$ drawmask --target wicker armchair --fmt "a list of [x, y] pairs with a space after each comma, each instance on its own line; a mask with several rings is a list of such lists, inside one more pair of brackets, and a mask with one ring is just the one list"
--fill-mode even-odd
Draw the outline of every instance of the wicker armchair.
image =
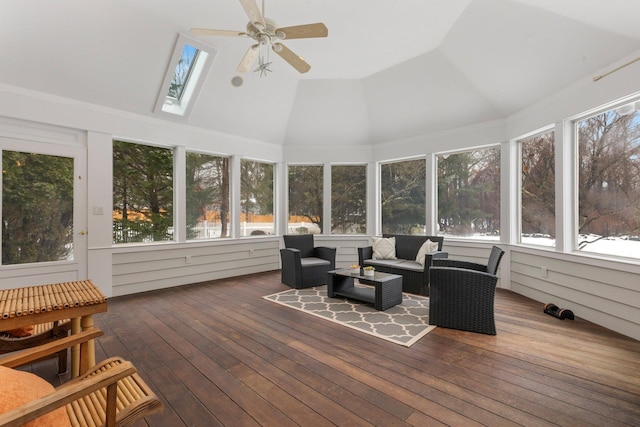
[[280, 250], [282, 263], [281, 278], [282, 283], [297, 289], [311, 287], [325, 284], [327, 279], [327, 272], [335, 269], [335, 263], [336, 249], [327, 247], [315, 247], [314, 242], [313, 235], [309, 234], [305, 235], [287, 235], [283, 236], [285, 248]]
[[497, 279], [496, 273], [504, 251], [497, 247], [493, 246], [487, 265], [471, 262], [446, 259], [434, 259], [430, 272], [430, 300], [429, 323], [438, 326], [487, 334], [496, 335], [494, 312], [494, 302]]
[[[15, 336], [5, 332], [0, 332], [0, 354], [4, 354], [37, 346], [68, 336], [71, 326], [71, 320], [66, 320], [50, 322], [34, 325], [32, 335], [21, 337]], [[47, 356], [42, 359], [54, 358], [58, 357], [58, 373], [62, 374], [66, 372], [68, 363], [68, 351], [66, 348], [56, 353]]]
[[[130, 362], [117, 358], [111, 358], [100, 363], [82, 375], [37, 398], [6, 412], [0, 414], [0, 426], [20, 426], [59, 408], [65, 408], [72, 426], [128, 426], [143, 417], [163, 411], [163, 405], [152, 391], [137, 374], [135, 368]], [[0, 366], [12, 368], [33, 362], [48, 354], [56, 353], [62, 349], [94, 339], [103, 334], [98, 328], [93, 329], [76, 334], [33, 348], [0, 356]]]

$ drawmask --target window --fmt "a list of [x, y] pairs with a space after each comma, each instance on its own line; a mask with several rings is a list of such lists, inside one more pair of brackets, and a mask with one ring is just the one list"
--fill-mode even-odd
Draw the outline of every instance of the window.
[[260, 162], [242, 159], [241, 164], [241, 236], [271, 235], [275, 233], [274, 202], [274, 165]]
[[190, 78], [193, 73], [194, 66], [197, 61], [199, 50], [188, 44], [184, 44], [182, 51], [181, 56], [176, 67], [173, 78], [169, 87], [167, 98], [168, 103], [175, 103], [180, 102], [184, 93]]
[[322, 233], [323, 215], [323, 166], [291, 165], [288, 169], [289, 205], [289, 214], [287, 230], [288, 234], [310, 234]]
[[73, 158], [31, 153], [2, 150], [2, 265], [57, 261], [73, 259], [73, 218], [74, 162]]
[[438, 192], [438, 218], [439, 234], [447, 236], [469, 237], [495, 240], [499, 238], [500, 214], [500, 151], [499, 147], [475, 150], [453, 154], [445, 154], [437, 156]]
[[337, 165], [331, 167], [331, 203], [332, 233], [337, 234], [362, 234], [366, 233], [366, 174], [367, 170], [366, 165]]
[[113, 243], [169, 241], [173, 239], [173, 153], [170, 149], [118, 141], [114, 141], [113, 146]]
[[635, 258], [640, 258], [640, 167], [640, 100], [577, 121], [575, 125], [578, 149], [578, 214], [577, 223], [578, 229], [577, 244], [580, 251]]
[[184, 35], [180, 33], [155, 106], [155, 112], [168, 115], [175, 118], [188, 117], [202, 86], [206, 74], [210, 69], [215, 53], [214, 49]]
[[229, 158], [191, 152], [186, 152], [186, 201], [187, 223], [187, 238], [192, 240], [225, 237], [229, 237], [230, 197], [229, 179]]
[[518, 140], [521, 162], [521, 170], [520, 239], [520, 243], [555, 247], [555, 163], [554, 132], [550, 131]]
[[418, 159], [391, 163], [381, 164], [380, 168], [381, 180], [381, 198], [382, 232], [392, 234], [416, 234], [425, 235], [426, 213], [425, 197], [426, 187], [426, 159]]

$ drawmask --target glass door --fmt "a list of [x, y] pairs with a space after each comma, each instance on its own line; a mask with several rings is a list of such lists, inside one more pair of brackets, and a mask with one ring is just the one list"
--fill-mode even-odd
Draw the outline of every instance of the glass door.
[[85, 279], [87, 274], [86, 257], [87, 250], [86, 177], [86, 150], [82, 147], [0, 138], [2, 169], [0, 212], [2, 219], [0, 279], [3, 278], [1, 288], [35, 285]]

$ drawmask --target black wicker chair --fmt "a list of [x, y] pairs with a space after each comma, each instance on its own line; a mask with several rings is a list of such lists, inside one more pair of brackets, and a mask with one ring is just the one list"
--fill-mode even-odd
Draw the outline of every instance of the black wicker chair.
[[430, 272], [430, 299], [429, 324], [443, 327], [487, 334], [496, 335], [494, 312], [494, 302], [497, 279], [496, 273], [501, 259], [504, 254], [503, 249], [493, 246], [487, 265], [472, 262], [446, 259], [434, 259]]
[[281, 282], [296, 289], [312, 287], [325, 284], [327, 279], [327, 272], [335, 269], [335, 264], [336, 248], [322, 247], [315, 247], [314, 242], [313, 235], [307, 234], [305, 235], [287, 235], [283, 236], [284, 242], [286, 248], [280, 250], [282, 264], [281, 277]]

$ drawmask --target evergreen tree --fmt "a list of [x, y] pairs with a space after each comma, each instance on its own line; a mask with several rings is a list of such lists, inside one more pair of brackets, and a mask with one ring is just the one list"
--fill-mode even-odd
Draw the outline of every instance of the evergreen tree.
[[289, 166], [288, 174], [289, 178], [289, 215], [297, 215], [305, 217], [312, 223], [317, 225], [322, 233], [323, 215], [323, 166], [315, 166], [297, 165], [295, 166]]
[[332, 232], [344, 234], [349, 233], [352, 229], [356, 233], [366, 233], [366, 166], [354, 165], [336, 165], [331, 168], [332, 177], [331, 180], [332, 188], [331, 190]]
[[74, 163], [72, 158], [10, 151], [3, 151], [2, 156], [3, 175], [2, 188], [2, 265], [55, 261], [67, 259], [73, 254], [73, 209]]
[[114, 221], [114, 243], [156, 241], [171, 240], [171, 235], [168, 229], [173, 226], [173, 153], [169, 149], [119, 141], [114, 141], [113, 148], [113, 208], [116, 214]]
[[381, 165], [381, 188], [382, 232], [392, 234], [424, 234], [424, 228], [426, 221], [425, 199], [426, 185], [426, 163], [424, 159], [390, 163]]

